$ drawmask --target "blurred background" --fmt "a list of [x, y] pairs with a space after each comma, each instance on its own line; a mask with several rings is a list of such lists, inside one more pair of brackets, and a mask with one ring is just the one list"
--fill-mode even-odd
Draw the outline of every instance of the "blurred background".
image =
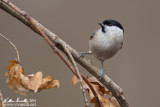
[[[91, 34], [100, 27], [98, 23], [106, 19], [114, 19], [120, 22], [123, 26], [125, 31], [123, 48], [113, 57], [105, 62], [105, 66], [106, 74], [123, 89], [125, 95], [131, 107], [158, 107], [160, 100], [160, 70], [160, 36], [159, 32], [160, 24], [160, 0], [134, 0], [130, 1], [126, 0], [121, 1], [111, 0], [40, 0], [36, 1], [30, 0], [12, 0], [13, 3], [26, 12], [65, 41], [79, 52], [86, 51], [88, 50], [88, 41]], [[68, 68], [52, 50], [44, 40], [44, 39], [35, 33], [19, 21], [0, 9], [0, 33], [4, 35], [12, 41], [17, 47], [20, 53], [21, 63], [25, 70], [26, 74], [36, 73], [38, 71], [43, 71], [44, 76], [51, 75], [55, 79], [60, 80], [62, 86], [58, 89], [51, 89], [43, 91], [39, 93], [32, 93], [25, 96], [15, 93], [10, 89], [6, 83], [6, 79], [4, 76], [9, 60], [16, 58], [16, 53], [10, 44], [0, 37], [0, 88], [5, 98], [9, 97], [14, 99], [18, 97], [22, 98], [29, 98], [36, 99], [37, 107], [84, 107], [83, 96], [81, 90], [79, 89], [79, 85], [72, 87], [71, 82], [72, 74]], [[101, 68], [100, 62], [91, 56], [87, 56], [92, 62], [94, 64]], [[80, 72], [86, 75], [91, 75], [79, 65]]]

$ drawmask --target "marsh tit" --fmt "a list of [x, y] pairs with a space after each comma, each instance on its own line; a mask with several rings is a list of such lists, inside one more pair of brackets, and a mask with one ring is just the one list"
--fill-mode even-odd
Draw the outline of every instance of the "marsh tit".
[[102, 69], [101, 74], [99, 79], [101, 79], [104, 75], [104, 61], [110, 58], [116, 54], [122, 47], [123, 43], [123, 38], [124, 30], [122, 26], [118, 21], [112, 20], [106, 20], [101, 23], [98, 24], [102, 27], [99, 29], [90, 36], [89, 45], [89, 51], [87, 52], [82, 52], [80, 55], [80, 57], [84, 57], [87, 54], [93, 54], [97, 59], [101, 61], [102, 65]]

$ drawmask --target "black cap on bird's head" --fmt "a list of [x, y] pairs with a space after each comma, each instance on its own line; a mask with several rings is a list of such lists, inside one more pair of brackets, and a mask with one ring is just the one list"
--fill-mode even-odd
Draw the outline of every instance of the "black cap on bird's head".
[[101, 23], [98, 24], [102, 27], [102, 31], [105, 32], [105, 27], [104, 29], [105, 24], [107, 26], [116, 26], [123, 30], [124, 33], [124, 31], [123, 26], [117, 21], [111, 19], [109, 20], [105, 20]]

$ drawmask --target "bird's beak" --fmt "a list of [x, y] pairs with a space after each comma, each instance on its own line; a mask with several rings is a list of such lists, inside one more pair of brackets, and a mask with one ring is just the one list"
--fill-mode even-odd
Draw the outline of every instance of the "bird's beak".
[[102, 28], [104, 25], [102, 22], [100, 23], [98, 23]]

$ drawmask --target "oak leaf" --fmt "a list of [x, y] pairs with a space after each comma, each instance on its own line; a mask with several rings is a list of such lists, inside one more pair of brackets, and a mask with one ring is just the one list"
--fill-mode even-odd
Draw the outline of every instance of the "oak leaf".
[[74, 75], [72, 78], [72, 86], [76, 85], [79, 81], [79, 79]]
[[18, 64], [16, 60], [10, 60], [10, 63], [7, 68], [8, 72], [7, 71], [5, 75], [7, 78], [6, 82], [8, 83], [8, 86], [16, 92], [21, 94], [24, 95], [28, 94], [30, 92], [35, 92], [51, 88], [58, 88], [60, 87], [60, 83], [59, 80], [55, 80], [50, 76], [46, 76], [48, 77], [43, 78], [43, 76], [42, 72], [38, 72], [34, 74], [28, 75], [26, 76], [24, 73], [24, 68], [22, 68], [20, 64]]
[[[108, 99], [110, 98], [107, 98], [103, 95], [109, 94], [107, 95], [111, 95], [111, 92], [106, 89], [105, 87], [100, 84], [98, 80], [94, 77], [89, 77], [89, 78], [87, 77], [88, 80], [94, 89], [99, 99], [101, 104], [102, 104], [102, 107], [118, 107], [118, 105], [110, 100]], [[95, 98], [94, 93], [93, 95], [92, 91], [88, 85], [83, 81], [85, 86], [85, 89], [88, 90], [90, 98], [91, 98], [90, 102], [95, 104], [95, 107], [99, 107]], [[79, 81], [77, 77], [75, 76], [73, 76], [72, 79], [72, 84], [73, 86], [77, 84]]]
[[[102, 105], [102, 107], [120, 107], [118, 105], [107, 98], [103, 96], [99, 96], [98, 98], [99, 98]], [[91, 98], [91, 103], [94, 103], [95, 105], [95, 107], [99, 107], [99, 104], [98, 106], [96, 99], [95, 101], [95, 96], [92, 100]]]

